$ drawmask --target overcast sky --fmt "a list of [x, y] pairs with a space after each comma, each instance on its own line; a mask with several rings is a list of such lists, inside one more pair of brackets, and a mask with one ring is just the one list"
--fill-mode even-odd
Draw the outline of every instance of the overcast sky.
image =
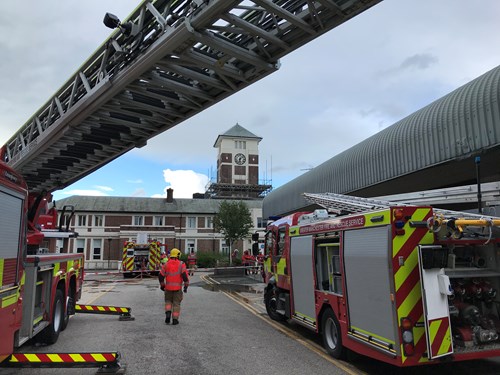
[[[208, 179], [216, 176], [216, 150], [213, 145], [217, 137], [237, 123], [263, 139], [260, 143], [260, 178], [268, 180], [276, 188], [468, 82], [500, 64], [500, 0], [386, 0], [367, 11], [282, 59], [280, 70], [151, 140], [143, 148], [132, 151], [55, 195], [57, 199], [74, 194], [134, 196], [163, 196], [167, 187], [174, 188], [174, 198], [191, 197], [193, 192], [203, 192]], [[0, 144], [4, 144], [28, 119], [71, 75], [112, 32], [102, 24], [104, 13], [111, 12], [124, 20], [140, 2], [128, 0], [28, 0], [23, 2], [5, 1], [0, 2]]]

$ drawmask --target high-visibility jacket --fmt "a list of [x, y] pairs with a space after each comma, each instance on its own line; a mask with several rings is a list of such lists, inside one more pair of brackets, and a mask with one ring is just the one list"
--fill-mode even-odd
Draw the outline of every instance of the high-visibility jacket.
[[186, 268], [186, 265], [181, 261], [176, 258], [170, 258], [167, 263], [163, 265], [160, 271], [160, 275], [164, 277], [165, 290], [172, 291], [179, 291], [182, 287], [182, 281], [186, 287], [189, 283], [189, 279]]
[[188, 265], [196, 265], [197, 259], [196, 255], [190, 253], [188, 256]]

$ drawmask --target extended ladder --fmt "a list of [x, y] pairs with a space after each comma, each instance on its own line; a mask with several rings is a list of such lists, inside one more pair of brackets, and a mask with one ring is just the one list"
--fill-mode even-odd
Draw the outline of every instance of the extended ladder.
[[[415, 206], [409, 204], [393, 202], [369, 198], [357, 197], [334, 193], [303, 193], [304, 198], [312, 203], [322, 206], [330, 212], [339, 215], [343, 215], [367, 212], [367, 211], [385, 209], [391, 207]], [[489, 216], [465, 212], [433, 208], [434, 216], [428, 219], [426, 224], [429, 230], [434, 232], [438, 232], [445, 227], [450, 231], [454, 237], [461, 237], [465, 227], [472, 227], [489, 228], [489, 241], [492, 236], [492, 232], [491, 228], [500, 226], [500, 218]]]

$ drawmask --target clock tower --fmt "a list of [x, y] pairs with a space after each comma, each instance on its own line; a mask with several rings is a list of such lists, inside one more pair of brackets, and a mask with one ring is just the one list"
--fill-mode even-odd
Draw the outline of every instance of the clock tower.
[[237, 124], [224, 133], [219, 135], [214, 144], [214, 148], [218, 148], [217, 165], [217, 182], [211, 184], [207, 192], [210, 197], [217, 198], [235, 198], [242, 199], [261, 198], [271, 189], [271, 185], [259, 185], [259, 162], [258, 145], [262, 138], [255, 135], [238, 124]]

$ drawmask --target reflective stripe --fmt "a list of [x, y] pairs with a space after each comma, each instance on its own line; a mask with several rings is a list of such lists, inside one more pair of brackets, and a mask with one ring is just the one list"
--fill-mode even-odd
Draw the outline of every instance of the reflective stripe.
[[[161, 269], [160, 273], [165, 279], [165, 290], [172, 291], [180, 290], [182, 286], [182, 278], [181, 276], [182, 272], [185, 272], [185, 265], [182, 261], [171, 259]], [[176, 266], [174, 262], [179, 262], [178, 268], [173, 270], [171, 269]]]

